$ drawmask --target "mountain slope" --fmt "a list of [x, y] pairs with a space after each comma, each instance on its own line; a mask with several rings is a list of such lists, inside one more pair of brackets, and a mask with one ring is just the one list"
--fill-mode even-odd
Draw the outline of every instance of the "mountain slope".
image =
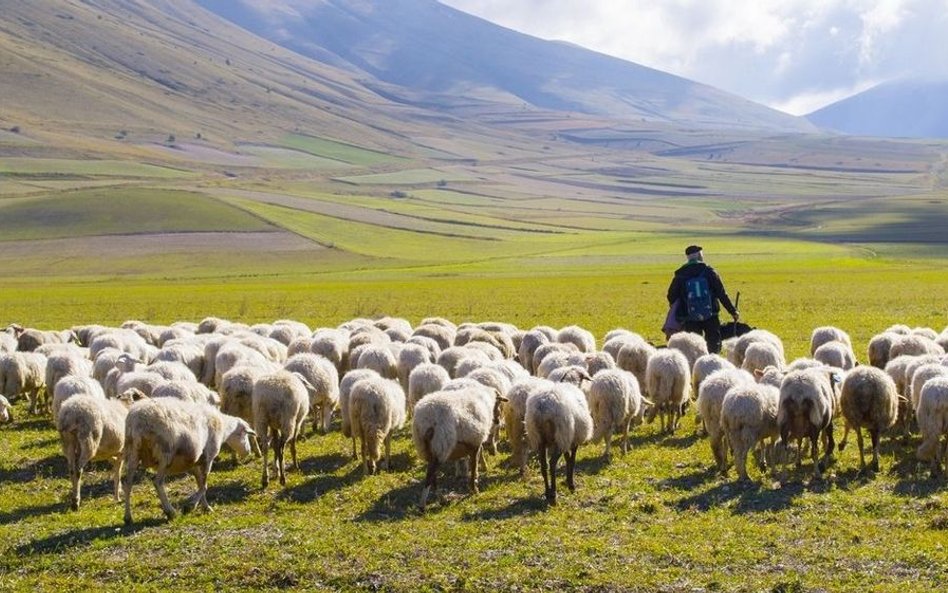
[[948, 138], [948, 81], [903, 80], [882, 84], [809, 114], [807, 118], [818, 126], [850, 134], [870, 136], [926, 138]]
[[263, 37], [308, 56], [402, 87], [392, 98], [429, 107], [451, 108], [459, 101], [475, 99], [620, 118], [666, 122], [680, 125], [812, 132], [809, 122], [694, 82], [568, 44], [541, 40], [504, 28], [430, 0], [197, 0], [201, 5]]

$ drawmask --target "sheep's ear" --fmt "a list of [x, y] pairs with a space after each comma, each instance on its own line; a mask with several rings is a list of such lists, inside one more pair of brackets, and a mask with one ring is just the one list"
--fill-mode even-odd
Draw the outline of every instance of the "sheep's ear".
[[501, 395], [498, 395], [497, 398], [497, 402], [499, 402], [504, 403], [509, 401], [508, 398], [505, 397]]
[[591, 381], [593, 380], [591, 375], [589, 375], [588, 371], [583, 370], [582, 372], [581, 370], [581, 379], [588, 380], [586, 381]]
[[906, 397], [900, 394], [897, 397], [897, 401], [900, 403], [907, 403], [910, 401]]
[[654, 402], [648, 399], [643, 396], [642, 401], [645, 405], [649, 407], [653, 407], [655, 406]]

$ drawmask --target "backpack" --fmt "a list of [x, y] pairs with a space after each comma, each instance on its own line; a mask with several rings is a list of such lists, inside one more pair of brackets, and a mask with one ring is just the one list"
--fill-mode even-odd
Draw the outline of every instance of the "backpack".
[[714, 315], [713, 308], [713, 300], [706, 272], [685, 281], [685, 301], [687, 313], [685, 320], [691, 322], [701, 322], [709, 319]]

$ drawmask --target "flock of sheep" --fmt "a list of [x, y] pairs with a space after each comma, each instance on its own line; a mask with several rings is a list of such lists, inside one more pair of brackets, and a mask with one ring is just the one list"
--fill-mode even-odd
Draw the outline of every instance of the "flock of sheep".
[[[282, 486], [286, 484], [285, 448], [298, 469], [296, 442], [309, 418], [315, 431], [327, 432], [338, 409], [343, 434], [352, 439], [352, 455], [361, 458], [369, 475], [388, 465], [392, 435], [409, 420], [415, 452], [428, 465], [419, 504], [424, 509], [443, 465], [454, 460], [469, 473], [469, 488], [476, 493], [485, 451], [496, 454], [500, 427], [509, 443], [512, 464], [524, 474], [531, 451], [537, 453], [548, 503], [555, 504], [559, 458], [565, 458], [565, 484], [573, 491], [577, 448], [588, 441], [604, 441], [604, 459], [609, 460], [614, 436], [622, 435], [621, 448], [626, 453], [631, 428], [659, 416], [663, 432], [674, 432], [693, 397], [718, 469], [726, 474], [731, 456], [740, 479], [747, 479], [747, 456], [752, 454], [762, 469], [788, 464], [795, 450], [797, 467], [808, 448], [815, 478], [820, 478], [835, 451], [834, 422], [841, 416], [845, 426], [841, 450], [851, 429], [856, 431], [862, 472], [879, 469], [879, 435], [896, 425], [906, 439], [914, 424], [923, 438], [916, 455], [940, 474], [948, 445], [948, 332], [894, 325], [873, 338], [868, 347], [868, 365], [858, 366], [848, 334], [832, 326], [813, 330], [810, 357], [786, 363], [782, 341], [769, 331], [755, 330], [726, 342], [727, 357], [709, 353], [702, 337], [687, 333], [673, 334], [666, 347], [656, 347], [628, 329], [609, 331], [599, 350], [593, 334], [577, 326], [523, 330], [504, 323], [455, 324], [443, 318], [427, 318], [415, 327], [402, 318], [354, 319], [335, 328], [312, 329], [290, 319], [250, 326], [214, 318], [162, 327], [131, 320], [118, 328], [87, 324], [56, 333], [11, 325], [0, 332], [0, 424], [13, 421], [12, 400], [26, 398], [31, 414], [51, 414], [69, 467], [72, 508], [79, 508], [82, 472], [92, 460], [112, 461], [116, 500], [124, 496], [126, 524], [132, 522], [130, 498], [139, 466], [155, 470], [154, 484], [166, 517], [176, 514], [164, 489], [165, 475], [191, 472], [199, 486], [186, 505], [210, 510], [206, 496], [208, 475], [225, 443], [239, 459], [254, 451], [261, 459], [261, 486], [267, 488], [273, 469]], [[864, 463], [863, 428], [871, 439], [872, 462]]]

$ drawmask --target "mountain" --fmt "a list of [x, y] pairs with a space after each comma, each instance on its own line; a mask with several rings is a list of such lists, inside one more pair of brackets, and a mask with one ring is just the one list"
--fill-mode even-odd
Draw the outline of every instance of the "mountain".
[[948, 138], [948, 81], [929, 81], [916, 79], [895, 81], [881, 84], [863, 92], [825, 107], [806, 116], [809, 121], [821, 127], [849, 134], [868, 136], [924, 138]]
[[519, 106], [690, 126], [799, 132], [814, 131], [808, 122], [702, 84], [565, 43], [541, 40], [494, 24], [431, 0], [197, 0], [202, 6], [256, 34], [309, 57], [394, 86], [383, 91], [395, 101], [438, 109], [469, 108], [471, 102], [502, 103]]

